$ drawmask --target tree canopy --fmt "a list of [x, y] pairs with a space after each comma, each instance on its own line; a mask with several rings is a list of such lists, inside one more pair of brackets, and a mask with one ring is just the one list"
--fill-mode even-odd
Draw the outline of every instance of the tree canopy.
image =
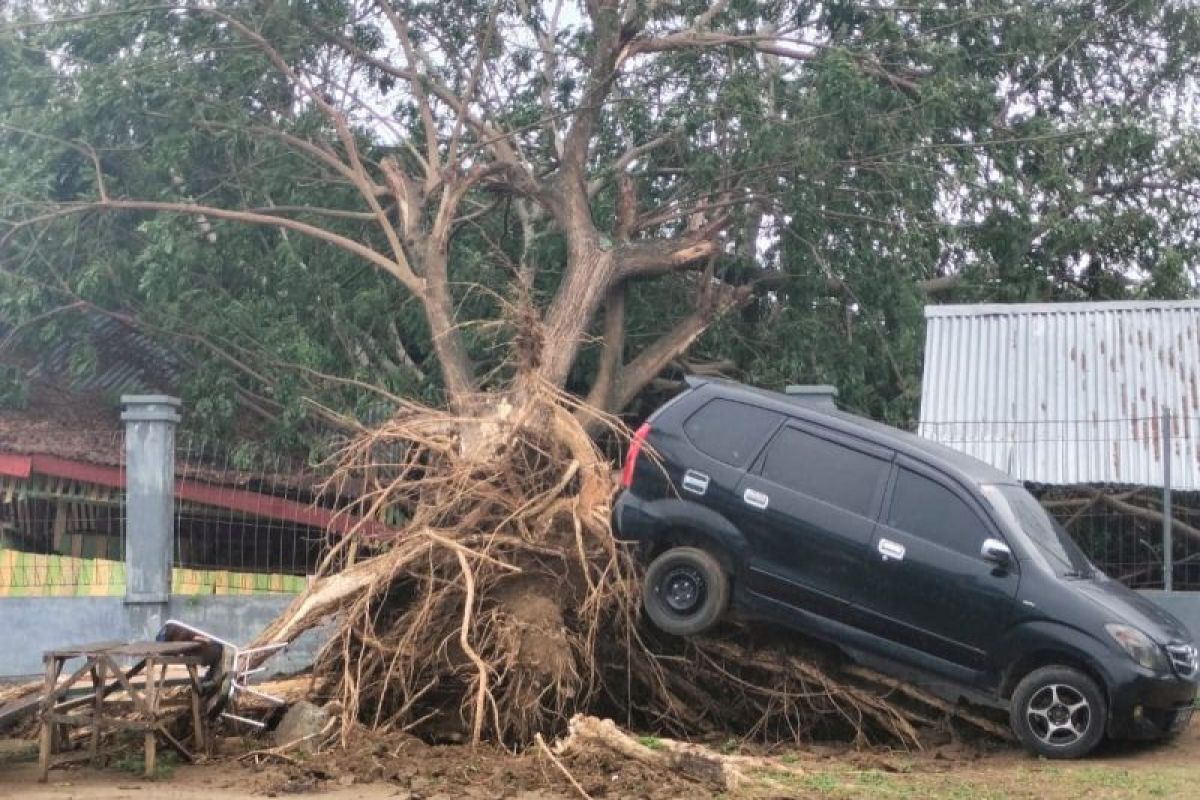
[[512, 0], [165, 3], [15, 2], [0, 14], [0, 320], [6, 349], [72, 340], [79, 372], [93, 367], [84, 321], [97, 314], [169, 342], [189, 368], [182, 388], [197, 422], [219, 432], [250, 416], [281, 437], [298, 436], [317, 407], [362, 416], [390, 396], [416, 397], [468, 411], [474, 396], [532, 379], [564, 388], [608, 411], [638, 413], [684, 372], [726, 374], [773, 387], [799, 382], [834, 382], [850, 406], [896, 423], [911, 419], [918, 396], [924, 303], [1178, 297], [1193, 292], [1200, 200], [1196, 89], [1200, 11], [1182, 0], [967, 0], [904, 2], [705, 0]]

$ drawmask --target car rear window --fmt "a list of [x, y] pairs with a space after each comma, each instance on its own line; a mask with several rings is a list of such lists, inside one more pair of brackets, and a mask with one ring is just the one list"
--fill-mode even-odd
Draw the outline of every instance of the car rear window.
[[948, 488], [933, 480], [901, 467], [898, 473], [888, 520], [890, 526], [925, 540], [967, 555], [978, 556], [983, 541], [987, 536], [986, 528], [978, 516], [965, 501]]
[[772, 482], [862, 516], [871, 516], [876, 495], [889, 467], [888, 461], [835, 442], [789, 426], [780, 431], [770, 444], [763, 463], [762, 476]]
[[759, 407], [724, 399], [714, 399], [692, 414], [684, 424], [684, 433], [691, 443], [700, 451], [717, 460], [735, 467], [744, 467], [752, 456], [758, 452], [769, 433], [782, 421], [782, 415]]

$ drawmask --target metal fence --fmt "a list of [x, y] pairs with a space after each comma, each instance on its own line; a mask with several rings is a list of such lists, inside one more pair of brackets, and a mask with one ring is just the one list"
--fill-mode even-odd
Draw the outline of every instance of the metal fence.
[[1200, 418], [1160, 411], [1136, 417], [1013, 421], [921, 421], [921, 435], [988, 462], [1022, 480], [1057, 519], [1101, 570], [1134, 588], [1200, 590]]
[[[320, 475], [301, 464], [279, 457], [233, 459], [227, 449], [179, 431], [176, 438], [172, 588], [177, 595], [300, 592], [315, 569], [328, 542], [327, 528], [339, 501], [319, 492]], [[88, 461], [36, 455], [25, 461], [32, 468], [0, 470], [0, 596], [119, 596], [126, 592], [126, 502], [123, 433], [109, 430], [93, 437], [100, 444], [88, 452]]]
[[328, 540], [327, 525], [338, 502], [321, 491], [321, 474], [296, 461], [279, 456], [234, 457], [227, 448], [203, 438], [182, 434], [177, 436], [174, 550], [177, 591], [184, 593], [232, 593], [297, 591], [314, 571]]
[[[1200, 590], [1200, 418], [1162, 413], [1129, 419], [922, 422], [924, 436], [983, 459], [1022, 479], [1103, 571], [1133, 587]], [[323, 493], [320, 472], [281, 457], [236, 458], [225, 448], [181, 432], [177, 435], [172, 592], [184, 594], [232, 594], [299, 591], [314, 571], [342, 517], [336, 516], [345, 499]], [[125, 505], [122, 434], [112, 431], [108, 462], [63, 470], [50, 475], [36, 470], [25, 476], [0, 471], [0, 595], [121, 595], [125, 586]]]

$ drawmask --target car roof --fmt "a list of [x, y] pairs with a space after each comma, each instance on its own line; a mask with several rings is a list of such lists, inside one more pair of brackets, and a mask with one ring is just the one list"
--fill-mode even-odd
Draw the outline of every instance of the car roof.
[[957, 474], [959, 478], [974, 484], [1020, 484], [1015, 478], [983, 461], [917, 435], [868, 418], [837, 409], [829, 399], [803, 395], [790, 395], [726, 380], [706, 379], [688, 382], [693, 391], [706, 395], [731, 399], [774, 410], [789, 416], [814, 422], [889, 448], [920, 461]]

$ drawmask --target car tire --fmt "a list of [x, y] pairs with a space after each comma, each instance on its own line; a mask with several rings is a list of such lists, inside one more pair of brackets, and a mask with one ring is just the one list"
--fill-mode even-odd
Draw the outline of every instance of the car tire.
[[696, 547], [675, 547], [661, 554], [651, 562], [646, 572], [643, 584], [643, 606], [648, 617], [655, 626], [666, 633], [681, 636], [695, 635], [710, 629], [720, 620], [728, 604], [729, 580], [721, 565], [710, 553]]
[[1095, 748], [1103, 738], [1107, 721], [1107, 706], [1104, 693], [1092, 678], [1075, 668], [1063, 666], [1046, 666], [1033, 671], [1019, 682], [1011, 697], [1010, 724], [1018, 738], [1027, 749], [1041, 756], [1052, 759], [1070, 759], [1082, 757]]

